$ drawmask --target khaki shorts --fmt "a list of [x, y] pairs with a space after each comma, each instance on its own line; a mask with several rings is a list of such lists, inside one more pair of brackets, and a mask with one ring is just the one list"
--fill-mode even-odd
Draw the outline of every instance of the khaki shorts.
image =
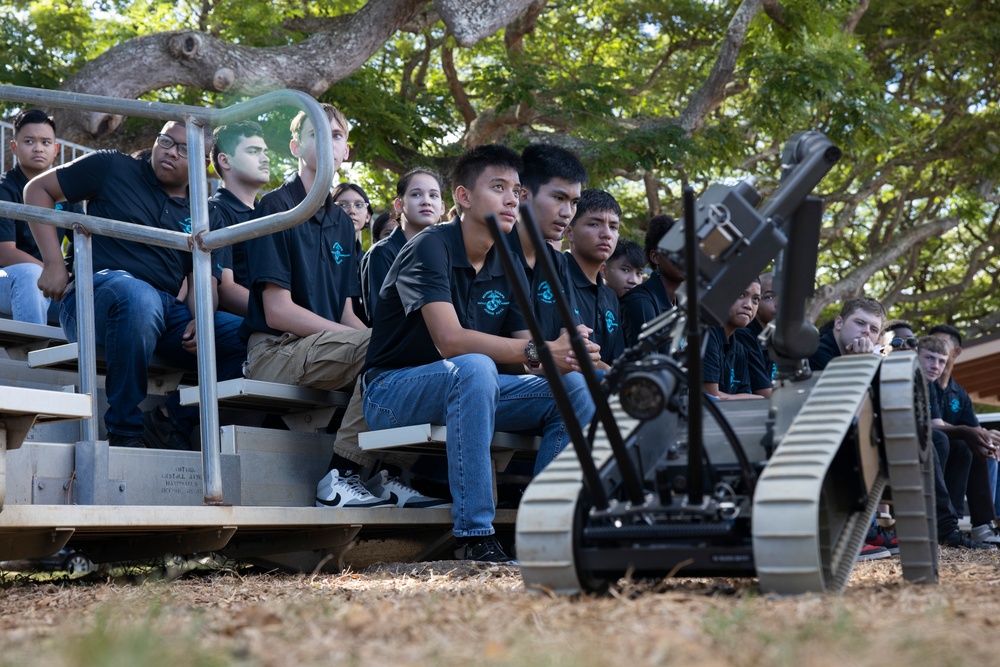
[[276, 382], [325, 390], [352, 390], [357, 377], [363, 370], [371, 333], [371, 329], [353, 330], [325, 331], [302, 338], [289, 333], [273, 338], [266, 338], [249, 349], [244, 374], [248, 379]]

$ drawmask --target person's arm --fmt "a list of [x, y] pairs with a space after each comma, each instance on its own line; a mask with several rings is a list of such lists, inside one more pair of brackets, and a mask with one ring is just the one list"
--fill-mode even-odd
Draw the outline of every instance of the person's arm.
[[[56, 227], [30, 221], [29, 226], [43, 259], [43, 269], [38, 281], [38, 286], [44, 296], [61, 301], [69, 280], [69, 274], [65, 265]], [[53, 209], [58, 202], [66, 199], [58, 179], [56, 170], [50, 170], [30, 180], [24, 190], [24, 205]]]
[[270, 328], [291, 333], [300, 337], [305, 337], [323, 331], [349, 330], [351, 328], [320, 316], [294, 303], [290, 291], [272, 283], [263, 283], [262, 299], [266, 323]]
[[17, 248], [15, 241], [5, 241], [0, 243], [0, 266], [6, 267], [18, 264], [31, 263], [41, 265], [43, 263], [33, 256]]
[[238, 315], [242, 317], [246, 317], [249, 299], [249, 290], [235, 281], [232, 269], [223, 269], [222, 276], [222, 281], [218, 288], [218, 293], [219, 305], [229, 312]]
[[[453, 305], [449, 302], [432, 302], [424, 305], [420, 310], [436, 348], [443, 358], [449, 358], [466, 354], [476, 353], [488, 356], [498, 364], [527, 364], [527, 359], [525, 353], [526, 337], [511, 338], [493, 335], [463, 328], [459, 321]], [[574, 358], [569, 355], [570, 348], [568, 332], [549, 344], [555, 360], [560, 369], [565, 371], [578, 369]], [[599, 358], [599, 349], [595, 344], [587, 342], [588, 351]]]
[[974, 453], [983, 457], [992, 457], [996, 454], [997, 450], [989, 433], [981, 427], [949, 424], [941, 419], [932, 419], [932, 428], [943, 432], [951, 439], [960, 439], [966, 442]]
[[344, 309], [341, 315], [342, 325], [352, 329], [364, 329], [368, 327], [360, 320], [354, 311], [353, 306], [353, 301], [351, 297], [346, 297], [345, 302]]

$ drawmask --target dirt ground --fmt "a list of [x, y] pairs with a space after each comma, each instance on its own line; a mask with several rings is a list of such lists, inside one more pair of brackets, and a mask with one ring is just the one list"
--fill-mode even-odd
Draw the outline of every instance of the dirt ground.
[[939, 586], [903, 583], [898, 558], [859, 564], [845, 594], [779, 599], [760, 595], [755, 580], [675, 579], [659, 582], [621, 582], [608, 596], [567, 599], [526, 592], [517, 568], [452, 562], [386, 565], [364, 571], [327, 575], [289, 575], [209, 567], [157, 576], [101, 575], [47, 581], [9, 572], [0, 577], [0, 665], [365, 665], [630, 665], [823, 665], [987, 665], [996, 663], [995, 633], [1000, 622], [1000, 554], [942, 549]]

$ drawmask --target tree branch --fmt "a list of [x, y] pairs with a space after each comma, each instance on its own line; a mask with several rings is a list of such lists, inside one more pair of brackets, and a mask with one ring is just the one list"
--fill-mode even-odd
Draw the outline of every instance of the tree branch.
[[459, 78], [454, 62], [453, 51], [449, 44], [445, 43], [441, 48], [441, 56], [442, 68], [452, 96], [465, 123], [467, 131], [476, 119], [477, 114]]

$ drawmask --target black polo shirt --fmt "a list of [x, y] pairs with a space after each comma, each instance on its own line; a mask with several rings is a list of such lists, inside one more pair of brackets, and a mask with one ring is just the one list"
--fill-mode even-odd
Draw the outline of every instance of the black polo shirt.
[[513, 296], [508, 277], [504, 273], [496, 247], [491, 248], [479, 273], [472, 267], [466, 254], [460, 222], [456, 220], [425, 229], [404, 246], [393, 263], [381, 290], [367, 357], [366, 368], [393, 369], [425, 365], [442, 360], [425, 323], [421, 308], [430, 303], [443, 302], [452, 303], [462, 328], [505, 337], [527, 328]]
[[[15, 242], [15, 247], [41, 261], [42, 257], [28, 224], [24, 221], [0, 216], [0, 242]], [[17, 165], [0, 176], [0, 200], [23, 205], [23, 190], [29, 179]], [[76, 213], [83, 213], [84, 209], [80, 204], [65, 202], [58, 202], [55, 208], [59, 210], [66, 210]], [[60, 244], [68, 233], [72, 239], [72, 234], [61, 228], [57, 228]]]
[[372, 322], [374, 318], [374, 313], [383, 283], [395, 258], [406, 243], [406, 239], [401, 227], [396, 227], [387, 238], [381, 240], [372, 246], [362, 259], [360, 267], [361, 297], [364, 308], [364, 312], [368, 322]]
[[638, 338], [644, 324], [674, 307], [658, 272], [654, 272], [647, 280], [625, 293], [620, 301], [621, 322], [624, 342], [625, 347], [632, 347], [638, 342]]
[[[188, 198], [169, 196], [160, 185], [149, 159], [134, 158], [117, 151], [99, 151], [81, 157], [56, 169], [59, 185], [70, 202], [88, 201], [88, 214], [161, 229], [191, 233], [191, 220]], [[95, 272], [107, 269], [123, 270], [169, 294], [177, 294], [184, 278], [192, 269], [192, 253], [96, 234], [93, 238], [93, 267]], [[221, 264], [222, 252], [217, 250], [213, 255], [213, 276], [221, 280], [221, 271], [215, 268]]]
[[950, 425], [978, 427], [980, 425], [974, 411], [973, 404], [966, 390], [951, 377], [946, 387], [942, 388], [937, 381], [930, 383], [930, 401], [936, 405], [937, 416]]
[[741, 347], [747, 359], [748, 380], [752, 392], [773, 387], [773, 373], [772, 369], [774, 365], [770, 360], [749, 327], [736, 329], [733, 335], [732, 345]]
[[[209, 207], [209, 216], [212, 229], [219, 229], [248, 221], [253, 213], [254, 208], [247, 205], [235, 195], [221, 186], [208, 201]], [[249, 272], [247, 264], [245, 243], [241, 242], [223, 248], [222, 259], [222, 267], [233, 269], [235, 283], [249, 289]]]
[[839, 346], [834, 336], [834, 332], [831, 330], [821, 335], [819, 339], [819, 344], [817, 350], [808, 361], [812, 370], [823, 370], [829, 363], [834, 358], [841, 356]]
[[[552, 287], [544, 277], [536, 259], [536, 266], [533, 268], [529, 266], [525, 257], [522, 245], [516, 227], [507, 236], [507, 241], [513, 254], [517, 257], [528, 280], [533, 312], [544, 340], [551, 341], [556, 340], [567, 325], [561, 320]], [[572, 284], [568, 272], [568, 263], [565, 255], [546, 243], [545, 250], [552, 262], [559, 280], [563, 287], [562, 294], [566, 295], [571, 311], [575, 309], [570, 293], [566, 291], [566, 286]]]
[[[292, 228], [247, 241], [246, 248], [251, 286], [248, 312], [239, 333], [245, 341], [253, 332], [263, 332], [276, 335], [282, 332], [268, 326], [265, 319], [262, 297], [264, 283], [270, 283], [288, 290], [294, 303], [322, 317], [340, 323], [347, 297], [356, 298], [360, 293], [354, 250], [355, 241], [353, 223], [328, 195], [323, 205], [311, 218]], [[290, 210], [305, 198], [306, 192], [297, 172], [275, 190], [263, 196], [250, 217], [256, 219], [272, 213]]]
[[623, 352], [624, 346], [620, 318], [618, 298], [612, 289], [605, 285], [600, 271], [597, 276], [597, 284], [591, 283], [571, 254], [566, 253], [566, 257], [576, 315], [581, 323], [593, 329], [592, 340], [601, 346], [601, 360], [610, 365]]
[[744, 346], [737, 344], [734, 340], [726, 338], [724, 329], [720, 326], [712, 326], [707, 331], [702, 363], [702, 375], [704, 383], [718, 383], [719, 391], [728, 394], [747, 394], [752, 393], [749, 379], [748, 362]]

